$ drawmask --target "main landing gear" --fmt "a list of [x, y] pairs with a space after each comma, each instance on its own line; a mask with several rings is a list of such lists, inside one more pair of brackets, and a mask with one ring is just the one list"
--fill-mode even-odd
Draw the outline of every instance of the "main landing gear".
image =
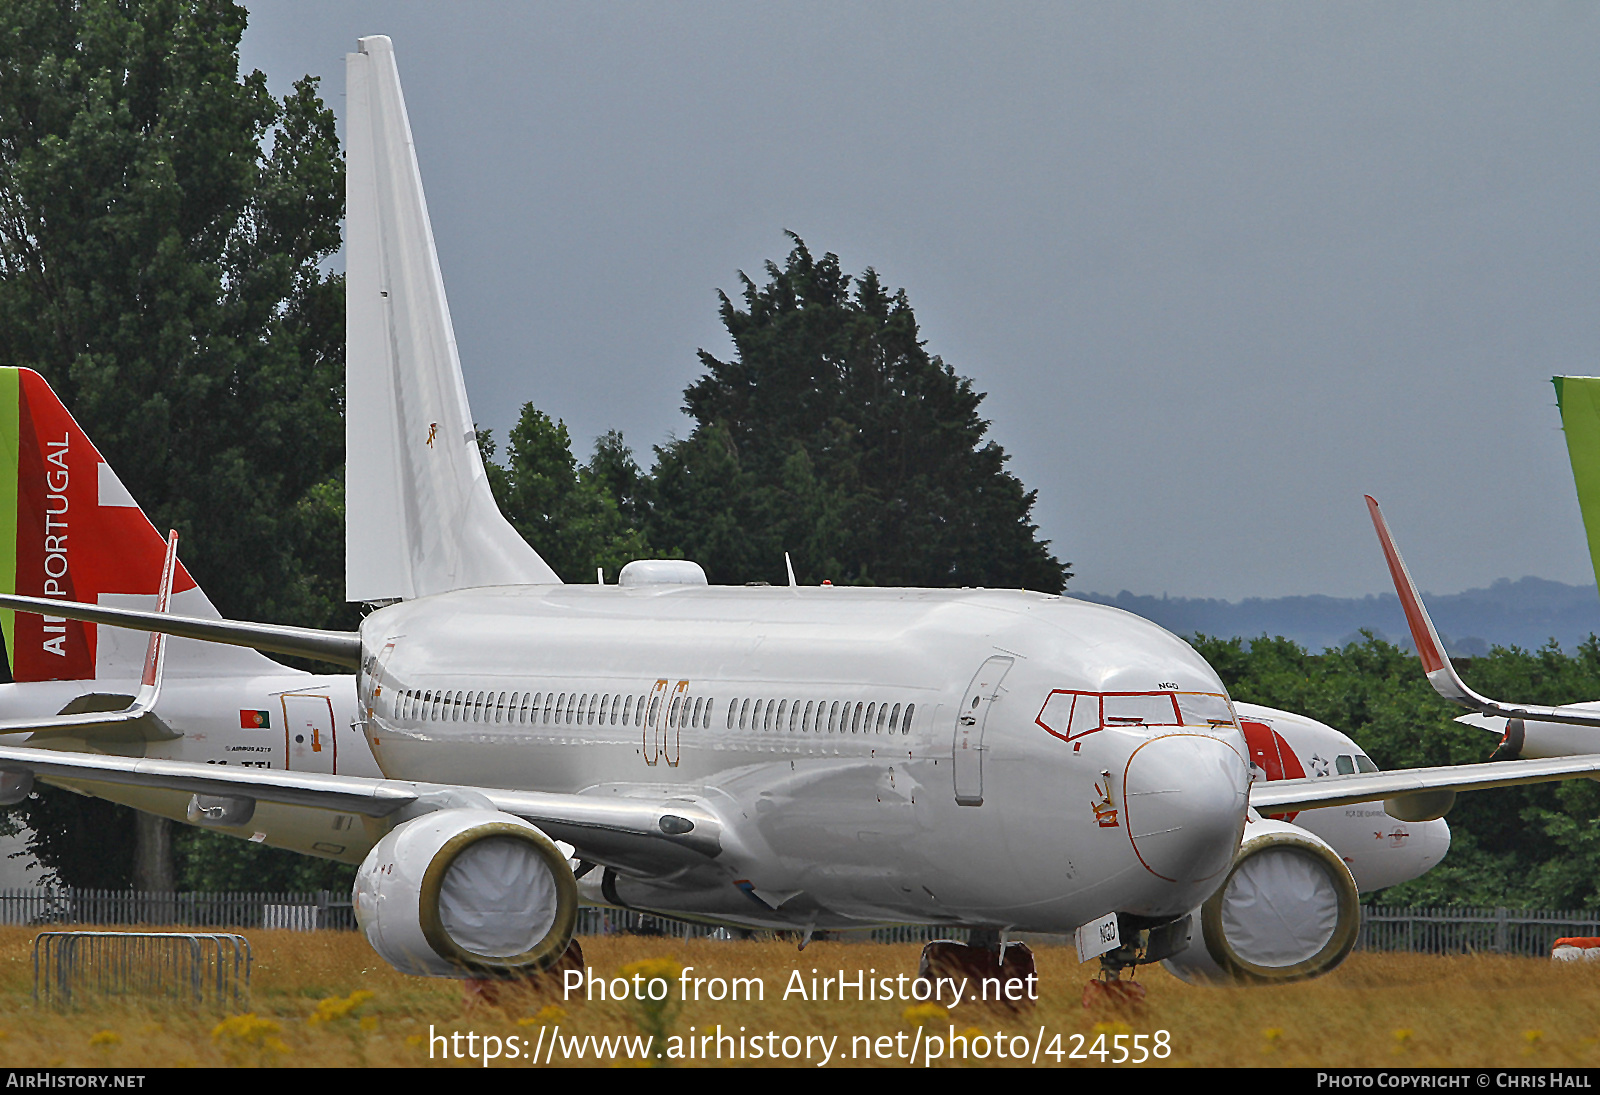
[[583, 971], [585, 967], [583, 953], [578, 940], [573, 938], [566, 951], [548, 968], [542, 971], [530, 972], [513, 979], [467, 978], [462, 982], [465, 1005], [470, 1008], [477, 1005], [498, 1006], [508, 994], [552, 992], [560, 990], [564, 973], [569, 970]]
[[1118, 913], [1119, 936], [1125, 942], [1100, 957], [1100, 974], [1085, 985], [1082, 1000], [1084, 1008], [1109, 1007], [1132, 1008], [1142, 1004], [1146, 994], [1145, 986], [1133, 979], [1133, 972], [1138, 966], [1160, 961], [1186, 948], [1189, 944], [1192, 916], [1187, 915], [1177, 920], [1161, 922], [1142, 917]]
[[969, 944], [950, 941], [934, 941], [925, 945], [920, 958], [917, 976], [936, 984], [938, 978], [954, 978], [957, 985], [965, 982], [967, 989], [962, 1003], [985, 1003], [1016, 1011], [1031, 1007], [1037, 998], [1038, 984], [1034, 955], [1026, 943], [1002, 943], [998, 932], [973, 930]]

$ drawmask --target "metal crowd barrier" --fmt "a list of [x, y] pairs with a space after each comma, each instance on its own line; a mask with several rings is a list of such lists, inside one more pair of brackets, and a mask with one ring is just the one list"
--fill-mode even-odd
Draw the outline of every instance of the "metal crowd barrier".
[[34, 1004], [65, 1008], [84, 998], [111, 995], [167, 996], [184, 999], [199, 1007], [206, 1004], [238, 1010], [247, 1003], [253, 957], [248, 939], [233, 933], [151, 933], [92, 931], [53, 931], [38, 934], [33, 947]]

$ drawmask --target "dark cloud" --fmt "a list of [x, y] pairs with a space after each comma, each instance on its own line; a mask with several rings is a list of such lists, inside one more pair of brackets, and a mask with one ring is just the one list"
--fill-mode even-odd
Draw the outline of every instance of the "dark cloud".
[[1424, 586], [1449, 591], [1525, 574], [1587, 582], [1589, 567], [1548, 376], [1598, 368], [1600, 25], [1594, 5], [738, 5], [254, 4], [243, 56], [279, 88], [312, 71], [342, 111], [343, 55], [361, 33], [394, 38], [474, 408], [500, 434], [528, 398], [587, 438], [615, 426], [642, 450], [687, 425], [677, 409], [700, 347], [723, 349], [713, 292], [785, 251], [784, 228], [910, 291], [931, 347], [985, 389], [994, 432], [1039, 498], [1038, 521], [1079, 573], [1075, 589], [1231, 597], [1378, 592], [1387, 582], [1358, 494], [1378, 494]]

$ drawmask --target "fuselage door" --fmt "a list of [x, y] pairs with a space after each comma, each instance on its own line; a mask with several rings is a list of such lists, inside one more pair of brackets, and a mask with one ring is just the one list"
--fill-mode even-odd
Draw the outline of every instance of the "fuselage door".
[[1002, 680], [1013, 664], [1013, 657], [995, 656], [986, 660], [969, 685], [958, 708], [954, 730], [953, 751], [954, 786], [956, 801], [962, 806], [981, 806], [983, 801], [983, 777], [984, 729], [992, 707], [997, 698]]
[[642, 754], [647, 765], [656, 765], [660, 758], [663, 733], [662, 729], [666, 715], [668, 680], [660, 679], [655, 682], [650, 695], [645, 717], [640, 719], [642, 742]]
[[335, 722], [331, 699], [325, 695], [286, 694], [281, 697], [285, 728], [287, 768], [291, 770], [337, 774], [337, 747]]

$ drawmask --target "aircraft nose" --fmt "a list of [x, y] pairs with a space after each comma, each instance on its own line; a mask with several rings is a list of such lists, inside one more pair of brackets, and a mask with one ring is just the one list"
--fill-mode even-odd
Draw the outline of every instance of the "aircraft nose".
[[1249, 773], [1241, 756], [1223, 740], [1198, 734], [1178, 734], [1154, 738], [1139, 746], [1129, 759], [1124, 778], [1124, 815], [1134, 850], [1145, 867], [1159, 878], [1180, 883], [1199, 882], [1220, 874], [1229, 866], [1236, 852], [1248, 804]]

